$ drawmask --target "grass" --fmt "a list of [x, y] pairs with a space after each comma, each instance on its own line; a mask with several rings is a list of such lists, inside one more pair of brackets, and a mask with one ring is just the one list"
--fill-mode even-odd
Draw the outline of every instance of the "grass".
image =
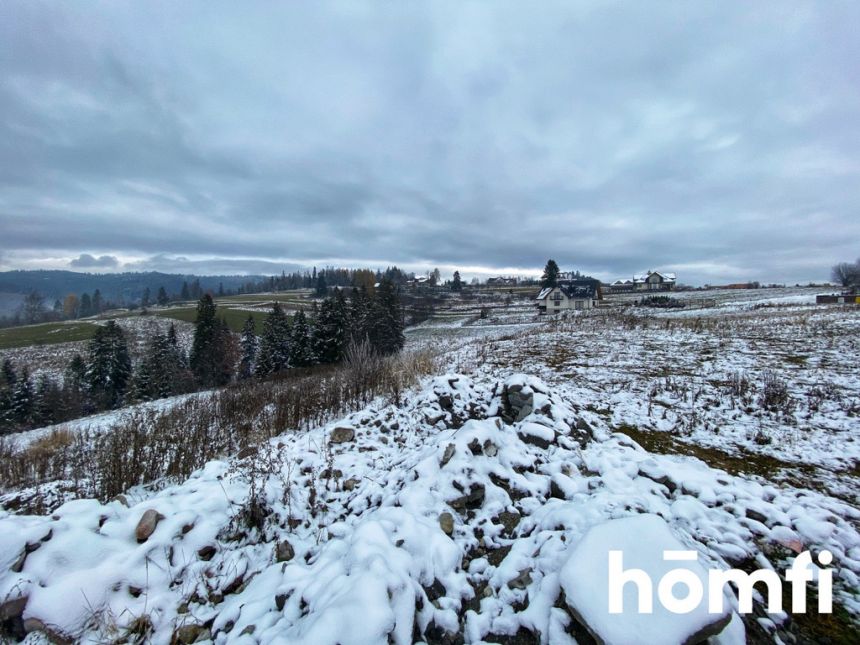
[[[217, 316], [225, 319], [231, 330], [235, 332], [241, 332], [243, 326], [245, 321], [249, 315], [254, 318], [255, 322], [256, 333], [260, 334], [262, 330], [262, 323], [268, 316], [268, 312], [254, 312], [223, 308], [218, 308], [216, 312]], [[176, 308], [158, 311], [151, 311], [152, 314], [161, 317], [173, 319], [191, 323], [195, 323], [197, 312], [195, 307], [189, 307], [187, 308]]]
[[89, 340], [93, 337], [98, 326], [92, 323], [86, 322], [65, 323], [59, 322], [9, 328], [0, 330], [0, 349], [6, 349], [39, 345], [49, 345], [75, 341]]

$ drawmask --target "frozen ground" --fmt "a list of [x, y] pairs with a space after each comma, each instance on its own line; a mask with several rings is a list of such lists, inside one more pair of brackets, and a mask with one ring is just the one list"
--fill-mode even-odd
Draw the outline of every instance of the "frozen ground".
[[[558, 323], [463, 325], [410, 334], [410, 344], [434, 346], [447, 357], [450, 373], [428, 379], [398, 405], [382, 399], [335, 423], [307, 432], [288, 432], [253, 453], [210, 463], [185, 481], [132, 491], [116, 501], [72, 501], [43, 517], [0, 513], [0, 611], [35, 644], [44, 633], [92, 642], [338, 643], [487, 642], [589, 643], [593, 637], [617, 643], [676, 643], [710, 637], [710, 643], [777, 642], [857, 642], [860, 613], [860, 522], [858, 468], [858, 309], [774, 302], [757, 308], [733, 307], [717, 317], [599, 311]], [[735, 594], [728, 592], [725, 615], [645, 616], [630, 613], [609, 619], [595, 597], [606, 582], [599, 566], [609, 543], [616, 543], [649, 566], [664, 548], [693, 549], [702, 568], [786, 569], [800, 550], [833, 553], [835, 616], [766, 614], [758, 601], [756, 614], [740, 619]]]

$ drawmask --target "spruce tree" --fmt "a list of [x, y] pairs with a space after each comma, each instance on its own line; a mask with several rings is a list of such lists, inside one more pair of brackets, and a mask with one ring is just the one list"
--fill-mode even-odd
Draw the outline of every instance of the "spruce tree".
[[401, 349], [405, 343], [405, 338], [403, 332], [403, 317], [398, 296], [392, 282], [386, 279], [382, 281], [376, 291], [372, 307], [372, 322], [370, 338], [374, 348], [379, 354], [383, 355], [395, 353]]
[[216, 318], [216, 307], [210, 294], [205, 294], [198, 303], [195, 333], [189, 360], [190, 369], [198, 383], [205, 387], [211, 387], [226, 384], [232, 376], [232, 366], [228, 366], [232, 336], [223, 323]]
[[276, 301], [273, 306], [272, 311], [263, 323], [263, 331], [260, 341], [255, 372], [259, 376], [265, 376], [285, 370], [289, 364], [289, 322], [280, 304]]
[[451, 291], [458, 292], [462, 291], [463, 286], [459, 272], [460, 271], [455, 271], [453, 275], [453, 279], [451, 285]]
[[141, 300], [141, 308], [145, 308], [151, 305], [151, 293], [149, 287], [146, 287], [143, 293]]
[[167, 293], [164, 287], [160, 286], [158, 290], [157, 297], [157, 304], [160, 306], [166, 306], [169, 302], [169, 298]]
[[313, 365], [315, 355], [312, 344], [312, 337], [310, 325], [303, 310], [300, 310], [294, 314], [290, 334], [289, 359], [291, 367], [307, 367]]
[[256, 334], [256, 324], [253, 316], [249, 315], [243, 326], [240, 339], [240, 359], [238, 377], [243, 380], [250, 378], [253, 373], [255, 360], [257, 351], [258, 341]]
[[191, 299], [191, 295], [188, 283], [185, 280], [182, 285], [181, 292], [180, 296], [181, 300], [186, 301]]
[[351, 342], [360, 343], [369, 338], [370, 334], [370, 308], [371, 303], [366, 288], [363, 286], [359, 289], [354, 288], [351, 295], [349, 310], [349, 330]]
[[89, 360], [87, 365], [86, 378], [88, 389], [97, 403], [104, 407], [115, 407], [120, 401], [128, 386], [132, 372], [131, 362], [124, 331], [111, 319], [104, 325], [98, 327], [89, 347]]
[[[313, 337], [313, 346], [316, 359], [319, 363], [326, 364], [340, 361], [344, 352], [345, 324], [344, 308], [338, 305], [337, 297], [324, 299], [314, 324]], [[345, 305], [342, 295], [340, 297], [341, 305]]]
[[87, 317], [93, 315], [92, 306], [92, 299], [88, 293], [83, 293], [80, 299], [79, 312], [79, 317]]
[[546, 265], [541, 280], [541, 287], [544, 288], [556, 287], [558, 284], [558, 279], [560, 270], [555, 260], [549, 259]]
[[17, 377], [14, 389], [12, 394], [11, 409], [11, 415], [13, 419], [19, 426], [25, 427], [31, 425], [33, 419], [34, 409], [34, 388], [29, 373], [28, 368], [25, 366]]
[[92, 301], [92, 312], [96, 315], [102, 312], [103, 308], [102, 296], [99, 289], [96, 289], [93, 294]]

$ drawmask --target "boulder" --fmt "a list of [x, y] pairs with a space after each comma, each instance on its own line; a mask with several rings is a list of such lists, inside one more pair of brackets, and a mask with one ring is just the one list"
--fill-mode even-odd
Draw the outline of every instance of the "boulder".
[[440, 468], [444, 467], [453, 457], [455, 453], [456, 449], [454, 444], [452, 442], [446, 446], [442, 458], [440, 462]]
[[[585, 628], [598, 644], [643, 642], [685, 645], [702, 642], [721, 632], [731, 620], [732, 613], [727, 602], [721, 614], [709, 614], [707, 598], [708, 576], [701, 564], [694, 560], [664, 560], [664, 551], [690, 551], [672, 533], [667, 523], [658, 515], [643, 514], [612, 520], [593, 526], [572, 548], [569, 558], [560, 570], [560, 581], [567, 607], [572, 617]], [[621, 551], [623, 570], [642, 569], [652, 581], [652, 612], [638, 612], [639, 590], [633, 582], [622, 586], [623, 611], [619, 614], [609, 612], [609, 551]], [[664, 607], [657, 596], [659, 583], [668, 572], [681, 568], [686, 569], [700, 581], [705, 594], [701, 602], [687, 613], [673, 613]], [[681, 592], [674, 592], [682, 598], [687, 586], [677, 585]]]
[[136, 539], [138, 543], [142, 543], [148, 540], [155, 530], [159, 521], [165, 517], [153, 509], [148, 509], [141, 517], [136, 527], [135, 532]]
[[439, 521], [440, 527], [446, 535], [450, 536], [453, 534], [454, 526], [454, 519], [452, 514], [448, 512], [442, 512], [439, 517]]
[[337, 427], [330, 433], [330, 442], [336, 444], [340, 444], [354, 441], [355, 437], [355, 430], [351, 427]]
[[294, 547], [286, 540], [282, 540], [276, 546], [276, 562], [284, 562], [292, 560], [295, 555]]
[[468, 493], [449, 502], [452, 508], [459, 511], [463, 511], [467, 509], [475, 509], [480, 508], [483, 504], [485, 493], [485, 488], [483, 484], [474, 484]]

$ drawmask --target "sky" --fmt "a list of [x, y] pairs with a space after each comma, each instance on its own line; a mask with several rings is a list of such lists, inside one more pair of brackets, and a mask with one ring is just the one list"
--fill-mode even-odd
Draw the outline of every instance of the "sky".
[[154, 270], [205, 273], [271, 273], [311, 266], [397, 266], [421, 273], [438, 266], [447, 276], [457, 268], [465, 277], [538, 273], [547, 260], [609, 280], [652, 269], [674, 271], [684, 284], [827, 280], [833, 263], [860, 257], [860, 2], [303, 2], [51, 2], [4, 0], [0, 5], [0, 269], [62, 268], [80, 271]]

